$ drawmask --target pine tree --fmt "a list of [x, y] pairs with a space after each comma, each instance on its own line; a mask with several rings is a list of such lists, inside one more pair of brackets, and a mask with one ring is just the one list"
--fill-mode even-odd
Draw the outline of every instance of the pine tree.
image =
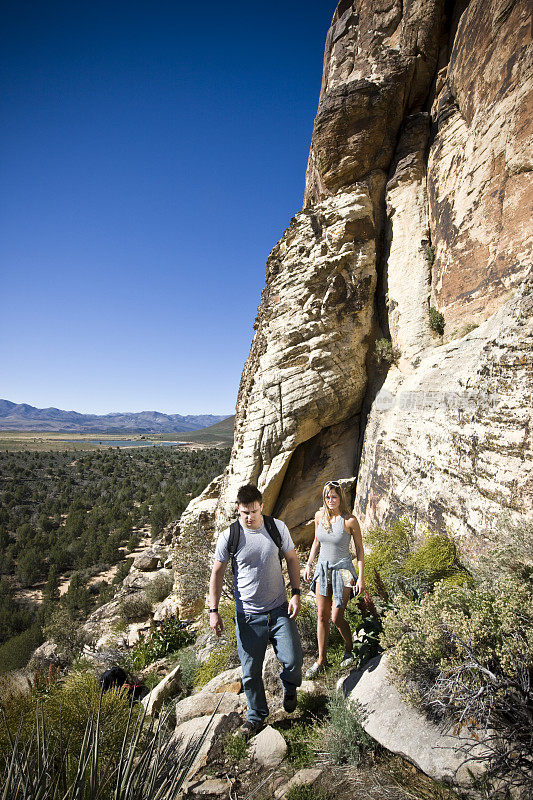
[[60, 596], [59, 585], [59, 578], [56, 565], [53, 562], [49, 570], [47, 581], [43, 594], [43, 598], [45, 602], [54, 602], [59, 600]]

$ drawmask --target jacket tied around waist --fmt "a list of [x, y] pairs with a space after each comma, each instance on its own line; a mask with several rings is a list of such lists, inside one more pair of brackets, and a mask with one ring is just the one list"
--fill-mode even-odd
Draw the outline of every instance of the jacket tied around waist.
[[344, 584], [342, 570], [348, 570], [356, 581], [358, 576], [351, 558], [345, 557], [334, 563], [319, 560], [316, 567], [310, 586], [311, 591], [315, 591], [317, 582], [320, 595], [327, 596], [328, 592], [328, 582], [329, 570], [331, 570], [331, 578], [332, 590], [335, 607], [339, 608], [343, 606]]

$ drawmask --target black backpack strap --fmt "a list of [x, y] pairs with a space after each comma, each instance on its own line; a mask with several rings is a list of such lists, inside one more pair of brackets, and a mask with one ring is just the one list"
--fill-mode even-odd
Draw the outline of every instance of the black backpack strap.
[[280, 566], [282, 566], [283, 553], [282, 548], [282, 541], [281, 534], [279, 530], [273, 517], [267, 515], [263, 515], [264, 524], [267, 531], [278, 548], [278, 553], [280, 562]]
[[[236, 567], [235, 560], [235, 556], [238, 546], [240, 538], [240, 524], [239, 520], [235, 520], [230, 526], [228, 541], [228, 553], [231, 559], [232, 569], [235, 574]], [[263, 515], [264, 524], [267, 531], [278, 549], [278, 552], [281, 568], [282, 566], [283, 553], [282, 548], [282, 537], [273, 517], [267, 515]]]
[[229, 554], [231, 559], [232, 569], [235, 574], [235, 567], [236, 569], [235, 560], [235, 554], [237, 550], [239, 542], [240, 536], [240, 524], [239, 520], [235, 520], [230, 526], [228, 541], [227, 545]]

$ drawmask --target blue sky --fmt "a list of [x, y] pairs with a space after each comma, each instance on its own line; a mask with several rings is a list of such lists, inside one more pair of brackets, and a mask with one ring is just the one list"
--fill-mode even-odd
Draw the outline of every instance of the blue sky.
[[320, 87], [325, 38], [336, 2], [321, 1], [204, 3], [160, 2], [29, 2], [18, 0], [5, 6], [0, 54], [3, 123], [0, 134], [0, 261], [2, 293], [0, 320], [0, 398], [95, 413], [153, 409], [169, 413], [233, 413], [241, 370], [249, 349], [269, 251], [302, 204], [306, 161]]

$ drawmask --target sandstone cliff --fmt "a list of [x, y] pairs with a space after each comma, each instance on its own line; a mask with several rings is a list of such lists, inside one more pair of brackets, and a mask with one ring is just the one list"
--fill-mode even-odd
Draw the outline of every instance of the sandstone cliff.
[[[308, 540], [324, 480], [345, 477], [353, 484], [355, 512], [365, 526], [386, 522], [399, 513], [408, 513], [416, 525], [426, 523], [464, 537], [465, 548], [477, 548], [476, 532], [493, 525], [499, 511], [531, 509], [531, 298], [528, 277], [531, 249], [531, 119], [532, 65], [531, 24], [527, 0], [341, 0], [326, 39], [322, 85], [308, 161], [304, 205], [269, 256], [255, 333], [239, 388], [232, 460], [220, 483], [215, 524], [221, 528], [233, 513], [236, 490], [244, 481], [255, 481], [264, 493], [266, 510], [284, 518], [298, 541]], [[385, 376], [373, 356], [376, 339], [389, 336], [398, 355]], [[445, 337], [429, 328], [429, 306], [444, 314]]]

